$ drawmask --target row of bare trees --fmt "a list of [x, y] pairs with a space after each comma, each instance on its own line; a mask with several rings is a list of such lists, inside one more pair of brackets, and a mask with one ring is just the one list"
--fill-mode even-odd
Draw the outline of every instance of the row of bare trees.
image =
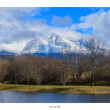
[[[91, 86], [94, 86], [94, 84], [105, 84], [110, 83], [110, 54], [107, 54], [106, 50], [103, 46], [103, 44], [101, 40], [94, 38], [96, 37], [91, 37], [86, 41], [81, 49], [80, 47], [78, 52], [68, 53], [67, 51], [62, 53], [59, 53], [59, 57], [58, 58], [48, 57], [44, 57], [31, 55], [27, 55], [13, 56], [7, 60], [7, 58], [3, 59], [2, 57], [0, 60], [0, 81], [6, 83], [23, 84], [27, 84], [27, 85], [31, 84], [35, 84], [39, 85], [44, 84], [60, 84], [64, 85], [69, 84], [91, 84]], [[83, 52], [83, 47], [86, 48]]]

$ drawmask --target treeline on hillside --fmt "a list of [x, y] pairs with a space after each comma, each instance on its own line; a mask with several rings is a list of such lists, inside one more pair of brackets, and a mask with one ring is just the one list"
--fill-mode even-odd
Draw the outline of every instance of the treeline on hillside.
[[80, 47], [79, 52], [68, 54], [67, 48], [66, 51], [61, 53], [59, 53], [60, 58], [50, 57], [52, 56], [44, 57], [31, 55], [27, 55], [11, 56], [11, 58], [1, 58], [0, 61], [0, 82], [4, 83], [23, 84], [27, 84], [27, 85], [31, 84], [35, 84], [39, 85], [44, 84], [51, 84], [55, 85], [60, 84], [58, 85], [75, 84], [90, 84], [94, 87], [94, 83], [99, 83], [103, 84], [106, 83], [110, 83], [110, 55], [109, 53], [107, 54], [105, 49], [104, 49], [101, 41], [96, 39], [94, 38], [96, 37], [91, 37], [86, 41], [84, 45], [86, 49], [86, 52], [82, 52]]

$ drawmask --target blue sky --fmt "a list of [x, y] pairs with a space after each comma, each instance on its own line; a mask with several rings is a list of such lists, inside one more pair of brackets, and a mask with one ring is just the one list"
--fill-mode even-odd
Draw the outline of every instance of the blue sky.
[[60, 16], [58, 17], [70, 16], [72, 18], [72, 22], [70, 23], [79, 23], [80, 21], [80, 17], [83, 16], [87, 16], [87, 15], [101, 11], [108, 11], [110, 8], [103, 8], [99, 7], [101, 8], [97, 7], [99, 8], [95, 7], [90, 7], [92, 8], [88, 7], [53, 7], [49, 8], [42, 8], [42, 10], [40, 14], [37, 14], [31, 17], [34, 19], [37, 19], [35, 18], [40, 19], [46, 19], [46, 23], [50, 25], [52, 25], [50, 21], [52, 20], [53, 16]]
[[[108, 8], [100, 7], [56, 7], [58, 8], [54, 7], [49, 7], [51, 8], [41, 8], [41, 12], [39, 14], [35, 14], [35, 15], [29, 17], [28, 19], [29, 19], [33, 20], [31, 19], [37, 20], [35, 19], [40, 19], [44, 20], [47, 25], [58, 28], [59, 27], [71, 27], [72, 24], [76, 24], [77, 22], [77, 24], [81, 22], [80, 20], [82, 16], [87, 16], [95, 13], [104, 12], [108, 12], [110, 10], [109, 6]], [[86, 30], [80, 29], [75, 29], [75, 31], [80, 33], [87, 34], [94, 34], [92, 27], [87, 28]]]
[[40, 37], [44, 37], [44, 38], [53, 32], [61, 36], [70, 40], [75, 40], [84, 39], [91, 35], [95, 35], [99, 37], [105, 41], [107, 45], [110, 45], [110, 8], [105, 8], [101, 7], [95, 8], [97, 7], [50, 7], [42, 8], [34, 7], [32, 8], [0, 8], [0, 46], [4, 46], [9, 48], [12, 49], [17, 50], [17, 51], [22, 49], [26, 44], [26, 43], [35, 38]]

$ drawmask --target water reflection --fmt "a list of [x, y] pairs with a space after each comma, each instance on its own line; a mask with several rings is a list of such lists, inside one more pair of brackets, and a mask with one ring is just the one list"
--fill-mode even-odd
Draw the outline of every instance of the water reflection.
[[81, 94], [83, 95], [73, 94], [68, 94], [52, 93], [30, 93], [24, 92], [8, 91], [0, 91], [0, 103], [110, 103], [110, 94], [96, 95], [87, 95]]

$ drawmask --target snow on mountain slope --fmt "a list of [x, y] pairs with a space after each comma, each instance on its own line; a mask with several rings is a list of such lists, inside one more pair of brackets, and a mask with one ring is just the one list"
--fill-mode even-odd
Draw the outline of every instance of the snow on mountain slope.
[[1, 42], [0, 45], [0, 53], [2, 53], [2, 51], [10, 52], [15, 54], [19, 54], [24, 47], [25, 46], [28, 44], [26, 43], [30, 41], [23, 40], [22, 41], [18, 41], [8, 42]]
[[44, 53], [48, 52], [48, 42], [47, 42], [40, 38], [36, 39], [35, 39], [29, 42], [24, 48], [21, 52], [22, 53], [37, 53], [35, 52], [40, 53]]
[[72, 51], [77, 51], [78, 50], [78, 46], [77, 46], [72, 42], [66, 39], [62, 38], [59, 36], [53, 33], [51, 34], [44, 40], [40, 38], [41, 39], [35, 39], [28, 43], [21, 52], [21, 55], [23, 53], [27, 54], [25, 53], [57, 53], [62, 49], [67, 49], [71, 52]]
[[3, 54], [14, 54], [12, 50], [2, 45], [0, 45], [0, 53]]
[[0, 46], [0, 51], [6, 51], [13, 52], [11, 50], [1, 45]]

